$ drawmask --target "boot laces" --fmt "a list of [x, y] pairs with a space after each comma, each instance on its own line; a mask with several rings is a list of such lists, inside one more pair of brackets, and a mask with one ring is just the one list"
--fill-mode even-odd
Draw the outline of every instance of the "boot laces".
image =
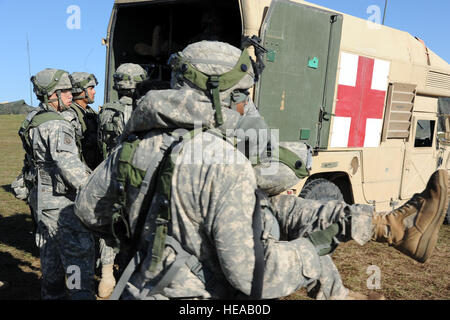
[[414, 194], [412, 198], [403, 205], [400, 207], [393, 211], [394, 216], [396, 216], [399, 214], [406, 215], [411, 208], [412, 207], [418, 211], [419, 211], [423, 203], [424, 199], [419, 195], [421, 194]]

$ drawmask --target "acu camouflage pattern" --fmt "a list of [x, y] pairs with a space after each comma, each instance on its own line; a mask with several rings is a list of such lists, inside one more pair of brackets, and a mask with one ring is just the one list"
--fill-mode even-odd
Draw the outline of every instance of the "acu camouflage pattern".
[[[173, 215], [172, 234], [182, 245], [184, 249], [198, 258], [209, 272], [217, 276], [205, 285], [185, 266], [162, 293], [152, 297], [145, 297], [145, 291], [153, 286], [175, 258], [172, 248], [166, 247], [163, 257], [163, 262], [155, 273], [148, 273], [149, 259], [145, 260], [130, 280], [124, 298], [216, 298], [224, 299], [238, 297], [238, 291], [249, 295], [253, 273], [254, 257], [252, 231], [252, 217], [255, 199], [256, 180], [250, 163], [230, 145], [214, 135], [206, 133], [198, 135], [184, 146], [173, 176], [171, 207]], [[332, 264], [327, 260], [318, 256], [315, 248], [307, 239], [299, 236], [307, 230], [312, 232], [336, 222], [348, 220], [355, 209], [364, 211], [369, 217], [373, 210], [369, 207], [348, 206], [341, 202], [335, 209], [334, 203], [327, 206], [311, 200], [305, 200], [291, 196], [285, 198], [275, 199], [265, 204], [263, 220], [264, 231], [263, 238], [266, 255], [265, 276], [263, 298], [275, 298], [288, 295], [301, 287], [317, 284], [316, 280], [321, 280], [323, 296], [328, 297], [343, 296], [346, 291]], [[108, 232], [111, 220], [112, 200], [119, 194], [114, 180], [114, 169], [117, 164], [117, 149], [99, 168], [79, 194], [76, 203], [76, 213], [87, 224], [99, 232]], [[155, 155], [161, 142], [161, 133], [151, 132], [140, 143], [133, 161], [136, 167], [144, 169]], [[234, 154], [239, 164], [223, 164], [222, 152]], [[192, 154], [192, 150], [202, 150], [203, 162], [191, 163], [196, 156]], [[131, 202], [137, 192], [131, 188], [126, 197]], [[280, 230], [281, 240], [274, 236], [273, 228]], [[342, 237], [347, 240], [349, 229], [344, 227]], [[150, 247], [144, 239], [142, 246], [147, 251]], [[135, 226], [136, 221], [134, 216], [129, 223]]]
[[[33, 84], [33, 88], [35, 93], [38, 97], [45, 96], [49, 97], [58, 90], [71, 89], [72, 85], [67, 71], [62, 74], [60, 79], [54, 79], [54, 77], [57, 72], [63, 70], [55, 69], [48, 68], [41, 71], [31, 78]], [[46, 89], [53, 83], [56, 84], [49, 89]]]
[[[270, 129], [260, 115], [251, 98], [249, 96], [248, 101], [244, 109], [244, 117], [238, 116], [238, 120], [233, 119], [219, 128], [223, 131], [234, 129], [234, 135], [240, 142], [238, 146], [242, 152], [245, 147], [250, 148], [245, 153], [255, 167], [258, 185], [269, 195], [277, 194], [290, 188], [297, 184], [300, 180], [288, 167], [267, 155], [268, 151], [274, 155], [278, 150], [278, 133]], [[241, 50], [226, 43], [215, 41], [201, 41], [187, 46], [179, 55], [200, 71], [207, 75], [219, 75], [230, 71], [237, 63], [241, 55]], [[234, 86], [227, 90], [220, 93], [222, 106], [232, 108], [230, 104], [230, 94], [235, 90], [246, 90], [253, 87], [255, 74], [252, 66], [248, 66], [245, 76]], [[311, 164], [311, 151], [306, 144], [300, 142], [291, 144], [290, 149], [296, 153], [309, 168]], [[186, 80], [174, 82], [182, 74], [182, 70], [172, 70], [172, 86], [177, 89], [182, 88], [189, 88], [195, 91], [198, 90], [200, 96], [206, 96], [198, 87]], [[202, 98], [192, 97], [196, 103], [205, 102]], [[231, 110], [222, 109], [222, 113], [230, 116]], [[190, 103], [184, 100], [180, 103]], [[257, 129], [257, 135], [252, 133]], [[207, 123], [207, 127], [214, 124]], [[152, 100], [149, 104], [154, 105]], [[200, 114], [199, 119], [203, 117]]]
[[[131, 63], [124, 63], [119, 66], [114, 74], [114, 90], [134, 90], [137, 84], [147, 78], [147, 73], [140, 65]], [[121, 78], [122, 74], [128, 77]]]
[[147, 78], [147, 73], [140, 65], [129, 63], [125, 63], [118, 67], [114, 75], [114, 89], [119, 91], [119, 96], [121, 96], [118, 102], [111, 102], [104, 105], [99, 112], [98, 121], [98, 141], [100, 149], [103, 153], [104, 159], [112, 149], [118, 145], [120, 137], [130, 117], [133, 110], [133, 100], [131, 96], [136, 88], [136, 85]]
[[[182, 52], [178, 53], [181, 57], [187, 61], [198, 70], [207, 75], [221, 75], [233, 69], [240, 58], [242, 52], [241, 50], [226, 43], [217, 41], [200, 41], [187, 46]], [[234, 90], [239, 89], [248, 89], [254, 86], [254, 71], [252, 66], [247, 66], [247, 70], [245, 76], [235, 85], [227, 90], [221, 92], [220, 96], [222, 101], [222, 106], [224, 101], [229, 100], [230, 93]], [[176, 86], [175, 81], [183, 70], [173, 70], [172, 77], [172, 87]], [[188, 81], [183, 81], [180, 83], [179, 81], [178, 85], [183, 86], [187, 85], [198, 89], [200, 89]]]
[[[83, 72], [75, 72], [71, 74], [72, 84], [73, 88], [72, 89], [72, 93], [75, 95], [73, 96], [81, 94], [84, 90], [90, 87], [95, 87], [98, 83], [94, 75], [89, 73]], [[85, 81], [89, 79], [89, 81]]]
[[[42, 299], [46, 300], [61, 299], [69, 298], [75, 300], [93, 299], [94, 285], [94, 244], [92, 234], [83, 226], [78, 218], [74, 214], [73, 205], [57, 209], [51, 209], [42, 211], [42, 215], [38, 215], [38, 231], [36, 234], [36, 244], [40, 250], [41, 268], [42, 273], [41, 294]], [[70, 290], [66, 288], [66, 279], [74, 275], [74, 266], [80, 270], [80, 289], [75, 288]]]
[[107, 245], [106, 241], [102, 238], [98, 238], [99, 244], [99, 260], [102, 266], [113, 264], [115, 259], [116, 253], [115, 255], [114, 248], [112, 247]]
[[[172, 218], [172, 236], [182, 244], [184, 250], [195, 255], [213, 277], [204, 283], [185, 266], [162, 292], [149, 297], [147, 293], [161, 277], [176, 257], [172, 247], [166, 247], [162, 262], [154, 273], [148, 272], [149, 258], [145, 260], [131, 278], [122, 297], [132, 299], [156, 299], [179, 298], [223, 299], [239, 297], [250, 292], [254, 266], [254, 249], [252, 221], [257, 183], [255, 173], [249, 160], [228, 143], [215, 135], [206, 132], [199, 134], [185, 144], [177, 160], [173, 176], [171, 202]], [[326, 227], [335, 222], [343, 223], [354, 220], [352, 215], [361, 212], [362, 217], [371, 217], [373, 210], [370, 206], [349, 206], [344, 203], [324, 204], [287, 195], [288, 199], [276, 198], [265, 202], [263, 218], [263, 240], [265, 252], [265, 269], [263, 298], [276, 298], [289, 295], [301, 287], [319, 286], [317, 297], [342, 297], [347, 293], [331, 260], [318, 255], [316, 249], [307, 238], [305, 230], [312, 232]], [[214, 111], [208, 98], [199, 91], [187, 88], [178, 88], [174, 90], [151, 91], [140, 101], [126, 128], [126, 135], [135, 132], [147, 132], [138, 146], [133, 161], [135, 167], [145, 171], [150, 162], [155, 159], [166, 134], [162, 130], [183, 128], [190, 131], [198, 123], [206, 127], [214, 126]], [[110, 234], [111, 212], [119, 191], [115, 180], [119, 151], [115, 150], [99, 167], [78, 194], [75, 206], [75, 212], [85, 224], [100, 234]], [[235, 112], [224, 107], [225, 123], [221, 129], [234, 129], [241, 116]], [[353, 228], [347, 226], [342, 230], [341, 239], [366, 239], [365, 235], [351, 234]], [[138, 190], [132, 187], [127, 191], [126, 202], [128, 207], [133, 206]], [[151, 249], [148, 234], [143, 234], [141, 249], [146, 252]], [[369, 230], [373, 227], [369, 218], [363, 218], [362, 230]], [[136, 225], [137, 217], [128, 217], [132, 231]], [[231, 162], [224, 161], [223, 154], [227, 155]]]
[[[74, 130], [70, 123], [62, 119], [48, 121], [32, 129], [28, 132], [33, 151], [32, 157], [37, 176], [29, 197], [29, 203], [36, 217], [38, 227], [36, 235], [36, 243], [41, 252], [41, 260], [43, 276], [42, 281], [42, 299], [49, 299], [59, 298], [65, 295], [64, 288], [65, 277], [69, 277], [73, 271], [68, 270], [68, 266], [79, 266], [81, 273], [81, 288], [77, 290], [69, 290], [69, 296], [74, 299], [85, 298], [91, 298], [93, 293], [93, 262], [94, 256], [92, 235], [82, 225], [78, 218], [73, 213], [73, 203], [77, 189], [86, 182], [90, 171], [80, 160]], [[53, 108], [45, 104], [40, 104], [39, 109], [49, 112], [56, 112]]]
[[98, 116], [98, 141], [100, 149], [103, 151], [103, 155], [106, 159], [106, 156], [112, 149], [118, 145], [120, 137], [124, 131], [125, 127], [131, 116], [133, 109], [133, 99], [127, 96], [122, 96], [118, 102], [113, 102], [105, 104], [101, 109]]
[[[75, 133], [70, 123], [63, 120], [54, 120], [43, 123], [38, 128], [32, 128], [29, 132], [29, 136], [32, 143], [34, 164], [39, 169], [40, 185], [52, 187], [48, 191], [48, 193], [41, 190], [43, 204], [39, 204], [41, 209], [53, 209], [62, 207], [57, 203], [66, 204], [69, 196], [74, 196], [77, 189], [86, 181], [90, 171], [79, 159]], [[53, 108], [42, 103], [39, 108], [51, 112], [56, 112]]]
[[24, 181], [24, 180], [22, 172], [20, 175], [16, 177], [16, 178], [11, 184], [11, 188], [13, 189], [15, 197], [18, 199], [22, 200], [26, 200], [28, 197], [29, 193]]
[[[78, 147], [80, 152], [81, 160], [93, 171], [101, 162], [103, 158], [101, 151], [99, 148], [97, 137], [98, 127], [98, 119], [97, 114], [89, 105], [85, 109], [75, 102], [66, 110], [61, 113], [65, 119], [71, 123], [74, 128]], [[108, 265], [113, 263], [115, 258], [114, 249], [106, 245], [104, 239], [99, 238], [94, 241], [98, 241], [99, 262], [103, 265]]]

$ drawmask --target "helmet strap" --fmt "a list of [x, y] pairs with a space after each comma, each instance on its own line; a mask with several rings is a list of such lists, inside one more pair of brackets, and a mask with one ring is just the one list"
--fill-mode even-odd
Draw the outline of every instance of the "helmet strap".
[[248, 49], [243, 50], [239, 59], [235, 66], [229, 71], [220, 75], [211, 75], [209, 76], [195, 68], [190, 62], [182, 57], [179, 53], [171, 56], [169, 63], [174, 71], [180, 72], [178, 81], [185, 79], [189, 81], [202, 90], [207, 91], [211, 94], [212, 101], [215, 111], [215, 118], [217, 126], [223, 125], [223, 117], [221, 107], [220, 92], [225, 91], [238, 84], [247, 73], [251, 65], [251, 60], [247, 50]]
[[61, 110], [65, 110], [69, 108], [69, 106], [66, 106], [63, 101], [61, 97], [61, 90], [58, 90], [56, 91], [57, 95], [58, 98], [56, 99], [51, 99], [53, 100], [57, 100], [59, 104], [59, 106]]
[[88, 88], [85, 88], [84, 90], [85, 94], [88, 104], [91, 104], [95, 102], [93, 99], [91, 99], [88, 93]]
[[46, 95], [44, 95], [44, 103], [48, 104], [52, 102], [59, 101], [59, 100], [58, 98], [52, 99], [48, 99], [50, 98]]
[[85, 94], [85, 96], [81, 96], [81, 94], [78, 95], [73, 97], [73, 100], [81, 100], [85, 99], [87, 100], [87, 104], [91, 104], [95, 102], [93, 99], [91, 99], [88, 93], [88, 89], [86, 88], [84, 88], [82, 89]]
[[207, 84], [207, 86], [210, 90], [210, 91], [212, 98], [213, 106], [216, 112], [215, 113], [215, 118], [217, 126], [219, 126], [223, 124], [223, 117], [221, 107], [219, 84], [220, 76], [214, 75], [209, 77]]

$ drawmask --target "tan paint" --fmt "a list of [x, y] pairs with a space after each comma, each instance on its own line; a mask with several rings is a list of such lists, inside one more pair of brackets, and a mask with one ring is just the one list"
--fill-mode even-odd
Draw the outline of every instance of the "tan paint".
[[415, 97], [415, 101], [414, 110], [416, 112], [422, 112], [435, 113], [437, 109], [438, 105], [438, 97], [422, 96], [419, 95]]
[[[435, 151], [435, 141], [432, 148], [414, 149], [415, 121], [419, 111], [422, 120], [424, 115], [436, 119], [438, 96], [450, 96], [450, 89], [433, 87], [429, 76], [429, 72], [440, 72], [432, 75], [442, 80], [442, 75], [448, 75], [450, 85], [450, 65], [439, 57], [423, 43], [406, 32], [375, 24], [362, 19], [343, 14], [344, 18], [341, 45], [341, 51], [390, 61], [389, 82], [412, 84], [416, 86], [416, 98], [414, 104], [414, 114], [409, 139], [389, 139], [376, 148], [360, 148], [356, 149], [338, 148], [328, 151], [321, 151], [314, 158], [311, 175], [317, 174], [343, 172], [349, 177], [355, 203], [374, 203], [378, 211], [390, 210], [393, 205], [399, 205], [406, 201], [415, 192], [420, 192], [425, 186], [426, 180], [436, 168], [436, 163], [439, 155], [445, 159], [443, 166], [450, 165], [449, 148], [445, 147], [439, 152]], [[269, 0], [240, 0], [242, 10], [244, 35], [260, 34], [261, 29], [254, 26], [262, 20], [262, 11], [271, 4]], [[296, 194], [300, 192], [306, 181], [301, 181], [295, 188]], [[292, 1], [326, 9], [319, 6], [299, 0]]]
[[[425, 186], [426, 183], [429, 177], [433, 172], [436, 165], [438, 153], [436, 149], [436, 141], [434, 140], [431, 147], [419, 148], [414, 148], [414, 139], [410, 139], [406, 144], [406, 147], [402, 180], [401, 187], [401, 199], [407, 199], [417, 192], [417, 185]], [[430, 113], [415, 112], [413, 116], [413, 120], [433, 120], [437, 121], [437, 117], [436, 114]], [[413, 121], [412, 132], [412, 136], [415, 136], [417, 128], [416, 121]]]

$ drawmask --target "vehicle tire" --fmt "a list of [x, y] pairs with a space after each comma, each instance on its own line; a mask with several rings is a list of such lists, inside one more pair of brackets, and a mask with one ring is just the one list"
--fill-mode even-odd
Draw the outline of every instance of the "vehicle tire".
[[305, 199], [320, 200], [337, 200], [344, 201], [344, 198], [340, 190], [337, 185], [327, 180], [322, 178], [318, 178], [310, 181], [305, 185], [299, 195], [301, 197]]

